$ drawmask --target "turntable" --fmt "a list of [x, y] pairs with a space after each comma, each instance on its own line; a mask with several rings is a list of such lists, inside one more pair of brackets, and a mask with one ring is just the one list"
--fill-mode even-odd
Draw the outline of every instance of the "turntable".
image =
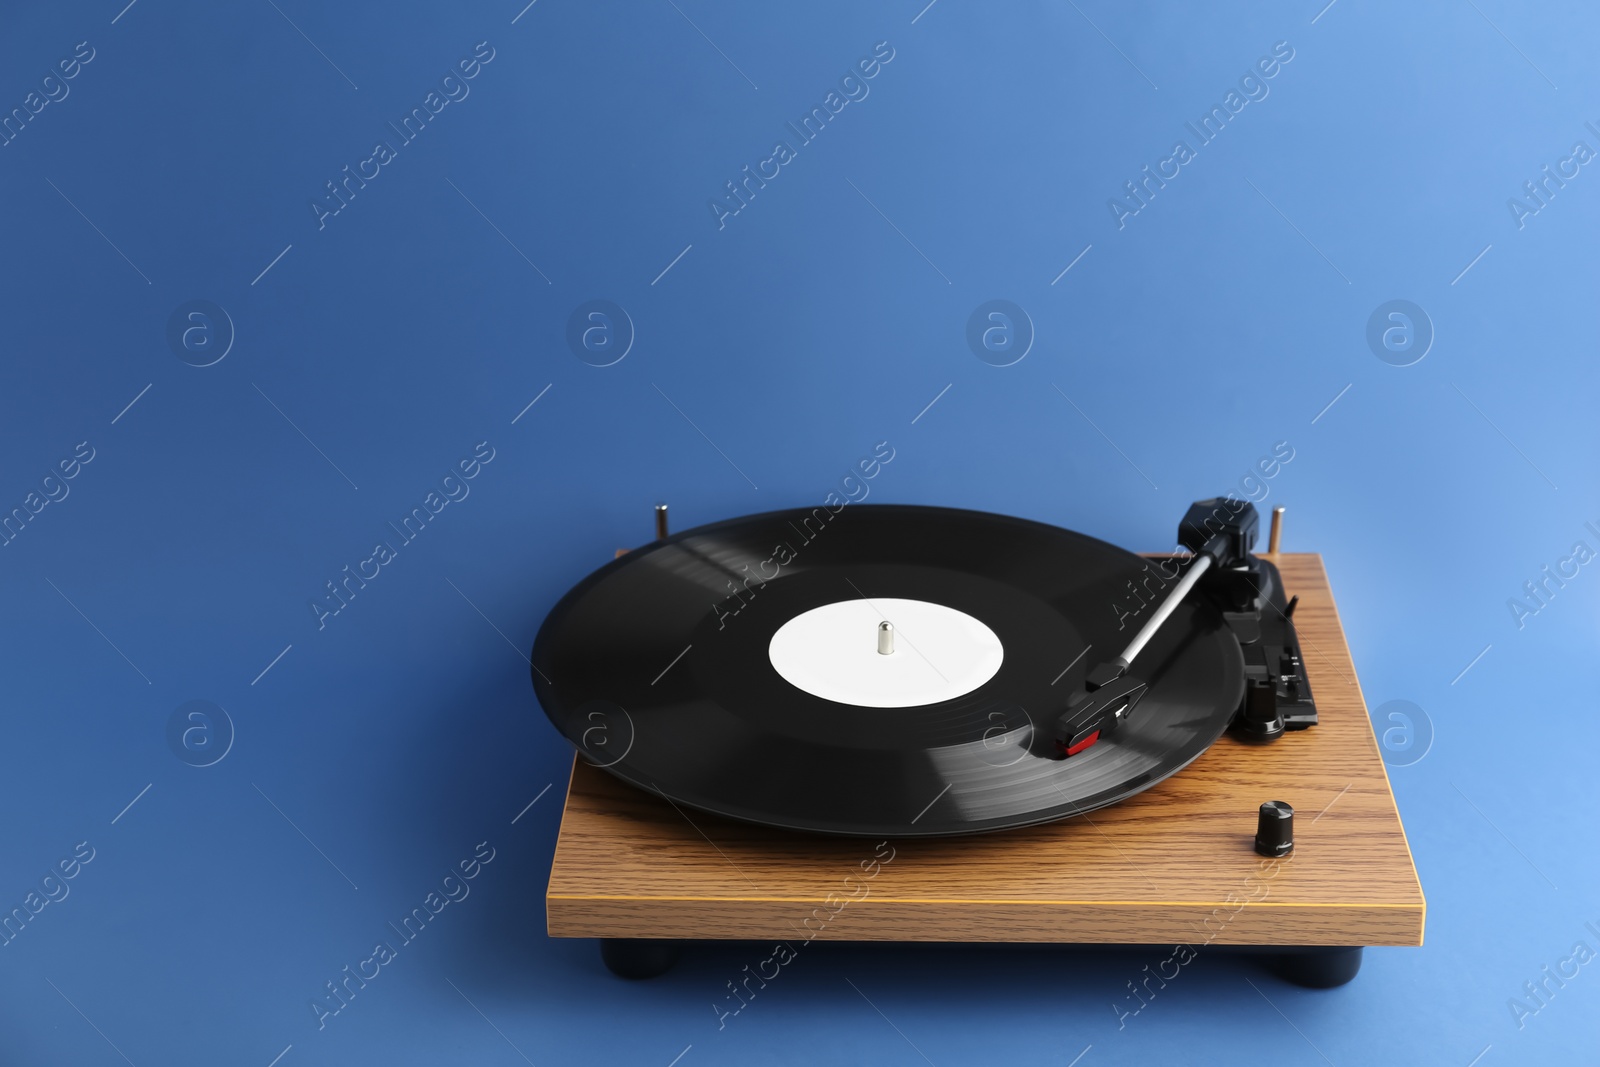
[[764, 513], [669, 535], [659, 506], [655, 542], [619, 556], [582, 581], [551, 610], [532, 648], [533, 688], [548, 717], [577, 748], [545, 901], [550, 936], [599, 938], [605, 964], [627, 978], [661, 973], [692, 940], [759, 940], [790, 958], [812, 940], [983, 942], [1224, 948], [1261, 953], [1282, 975], [1307, 986], [1336, 986], [1356, 975], [1363, 945], [1420, 945], [1425, 903], [1319, 555], [1279, 553], [1282, 509], [1275, 509], [1268, 553], [1253, 553], [1259, 521], [1254, 505], [1229, 497], [1197, 502], [1180, 522], [1179, 552], [1141, 557], [1082, 534], [1016, 518], [932, 507], [857, 504]]

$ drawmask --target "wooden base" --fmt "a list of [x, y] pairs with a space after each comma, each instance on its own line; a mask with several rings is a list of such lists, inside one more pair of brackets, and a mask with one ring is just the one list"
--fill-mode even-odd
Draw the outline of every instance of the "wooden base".
[[[887, 842], [817, 837], [763, 828], [682, 809], [577, 760], [569, 786], [546, 899], [551, 936], [647, 940], [838, 940], [1274, 946], [1421, 945], [1425, 902], [1320, 558], [1314, 554], [1266, 555], [1279, 566], [1287, 592], [1300, 598], [1295, 618], [1321, 722], [1260, 747], [1225, 736], [1183, 772], [1124, 802], [1085, 816], [1037, 827], [968, 837]], [[1258, 806], [1266, 800], [1285, 800], [1296, 809], [1294, 853], [1267, 861], [1252, 851]]]

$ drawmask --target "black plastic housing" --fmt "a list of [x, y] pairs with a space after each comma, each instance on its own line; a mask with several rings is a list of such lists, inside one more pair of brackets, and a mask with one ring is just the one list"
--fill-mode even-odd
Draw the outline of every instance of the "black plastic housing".
[[1193, 553], [1211, 555], [1215, 563], [1227, 567], [1247, 559], [1256, 542], [1259, 530], [1259, 514], [1250, 502], [1231, 497], [1219, 497], [1194, 502], [1179, 523], [1178, 542]]

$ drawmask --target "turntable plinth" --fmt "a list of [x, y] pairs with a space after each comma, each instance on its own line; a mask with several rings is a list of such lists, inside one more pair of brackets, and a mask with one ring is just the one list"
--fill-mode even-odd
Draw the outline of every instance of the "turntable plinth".
[[[890, 841], [813, 837], [740, 823], [676, 807], [577, 760], [570, 780], [546, 898], [550, 935], [610, 939], [710, 939], [1001, 942], [1263, 946], [1421, 945], [1425, 902], [1319, 554], [1264, 555], [1279, 566], [1288, 594], [1300, 597], [1294, 617], [1320, 715], [1319, 725], [1256, 747], [1225, 736], [1182, 772], [1125, 801], [1090, 815], [1030, 828], [966, 837]], [[1252, 851], [1258, 807], [1267, 800], [1288, 801], [1296, 810], [1295, 851], [1281, 860], [1266, 860]]]

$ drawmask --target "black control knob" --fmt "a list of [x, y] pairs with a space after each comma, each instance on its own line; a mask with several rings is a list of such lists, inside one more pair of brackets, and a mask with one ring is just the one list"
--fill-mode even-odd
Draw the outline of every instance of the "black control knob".
[[1248, 743], [1266, 743], [1278, 739], [1285, 732], [1285, 723], [1282, 714], [1277, 705], [1277, 691], [1271, 680], [1251, 679], [1247, 685], [1243, 707], [1232, 723], [1232, 729], [1235, 736]]
[[1286, 855], [1293, 850], [1293, 809], [1288, 803], [1280, 801], [1270, 801], [1260, 805], [1257, 832], [1255, 839], [1255, 851], [1262, 856], [1279, 857]]

